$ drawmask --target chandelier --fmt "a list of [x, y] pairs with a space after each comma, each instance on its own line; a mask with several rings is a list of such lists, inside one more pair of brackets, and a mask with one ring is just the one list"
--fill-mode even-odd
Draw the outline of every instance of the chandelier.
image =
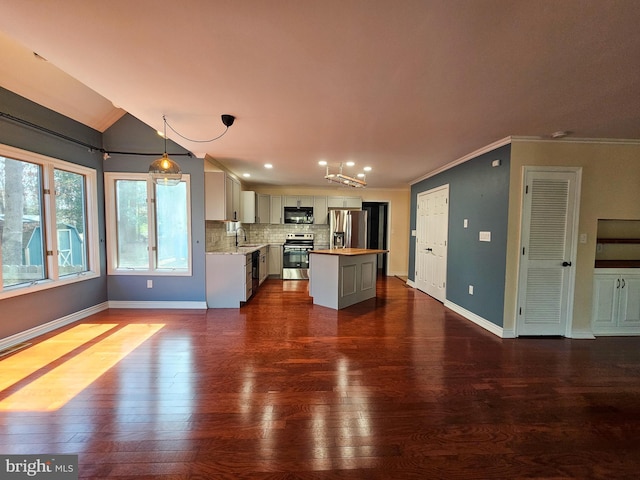
[[164, 142], [164, 152], [161, 158], [159, 158], [152, 162], [149, 167], [149, 173], [155, 183], [159, 185], [168, 186], [174, 186], [180, 183], [182, 176], [182, 172], [178, 163], [168, 157], [167, 150], [167, 139], [166, 130], [167, 124], [165, 116], [163, 116], [164, 128], [163, 134]]
[[324, 178], [330, 182], [334, 182], [346, 186], [357, 188], [362, 188], [366, 187], [366, 177], [364, 173], [361, 173], [354, 177], [343, 174], [342, 170], [344, 165], [341, 162], [339, 166], [339, 171], [336, 173], [330, 173], [330, 168], [327, 164], [326, 169], [326, 173]]

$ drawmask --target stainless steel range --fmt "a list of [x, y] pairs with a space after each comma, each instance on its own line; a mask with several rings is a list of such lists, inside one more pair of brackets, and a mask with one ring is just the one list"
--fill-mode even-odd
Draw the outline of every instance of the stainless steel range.
[[296, 280], [304, 280], [309, 278], [308, 272], [309, 266], [309, 251], [313, 249], [314, 233], [288, 233], [283, 246], [283, 279]]

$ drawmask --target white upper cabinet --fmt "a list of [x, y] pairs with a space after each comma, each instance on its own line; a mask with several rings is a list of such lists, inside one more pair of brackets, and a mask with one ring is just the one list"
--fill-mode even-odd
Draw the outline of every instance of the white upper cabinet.
[[284, 207], [314, 207], [314, 196], [284, 196]]
[[332, 197], [328, 197], [328, 208], [339, 208], [358, 209], [358, 210], [362, 209], [362, 198], [360, 197], [334, 196]]
[[257, 218], [256, 213], [256, 193], [253, 191], [242, 191], [241, 194], [241, 211], [242, 213], [240, 219], [241, 223], [256, 223]]
[[236, 221], [240, 220], [240, 203], [241, 187], [239, 181], [224, 172], [205, 172], [205, 220], [229, 220]]
[[328, 205], [326, 196], [314, 196], [314, 224], [328, 224]]
[[283, 224], [282, 211], [282, 196], [273, 196], [273, 194], [270, 198], [270, 219], [269, 223], [274, 224]]
[[265, 224], [270, 223], [271, 213], [271, 199], [270, 195], [264, 194], [257, 194], [256, 202], [256, 206], [257, 216], [256, 223]]

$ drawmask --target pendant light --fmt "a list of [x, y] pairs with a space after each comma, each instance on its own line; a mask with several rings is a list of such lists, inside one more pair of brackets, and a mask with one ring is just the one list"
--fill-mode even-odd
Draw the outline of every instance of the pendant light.
[[164, 131], [164, 152], [162, 157], [152, 162], [149, 167], [149, 173], [155, 183], [159, 185], [168, 186], [174, 186], [180, 183], [182, 175], [180, 166], [174, 161], [168, 157], [167, 150], [167, 137], [166, 130], [167, 124], [165, 116], [163, 115]]

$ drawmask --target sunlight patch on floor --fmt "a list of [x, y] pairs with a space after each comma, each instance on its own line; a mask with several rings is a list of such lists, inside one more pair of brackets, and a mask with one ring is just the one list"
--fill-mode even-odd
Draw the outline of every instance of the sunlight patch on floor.
[[[49, 411], [59, 409], [153, 335], [163, 328], [165, 324], [134, 324], [127, 325], [73, 357], [4, 399], [0, 401], [0, 411]], [[27, 354], [31, 349], [20, 353]], [[49, 356], [49, 362], [55, 359]], [[4, 372], [4, 360], [1, 364]], [[108, 325], [109, 329], [115, 325]]]
[[117, 326], [117, 324], [81, 324], [63, 332], [49, 339], [43, 341], [0, 361], [0, 370], [2, 374], [0, 378], [0, 391], [2, 391], [41, 369], [59, 358]]

